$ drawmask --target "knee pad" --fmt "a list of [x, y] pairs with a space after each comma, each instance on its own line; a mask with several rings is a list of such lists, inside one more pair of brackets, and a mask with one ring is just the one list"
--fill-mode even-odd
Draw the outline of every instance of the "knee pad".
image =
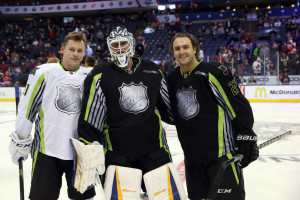
[[176, 168], [173, 163], [168, 163], [145, 174], [143, 178], [145, 183], [146, 188], [149, 200], [185, 200], [187, 199], [185, 191], [183, 185]]
[[125, 167], [119, 166], [111, 165], [107, 168], [104, 187], [105, 199], [116, 200], [120, 199], [127, 200], [134, 200], [140, 199], [141, 186], [142, 176], [142, 171], [139, 169]]

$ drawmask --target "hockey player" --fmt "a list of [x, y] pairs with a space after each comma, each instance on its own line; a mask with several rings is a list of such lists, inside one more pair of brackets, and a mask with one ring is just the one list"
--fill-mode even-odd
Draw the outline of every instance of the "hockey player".
[[237, 154], [244, 154], [244, 159], [239, 164], [233, 164], [226, 169], [217, 199], [221, 200], [241, 200], [245, 199], [245, 195], [243, 179], [241, 168], [245, 167], [258, 157], [257, 137], [252, 128], [254, 121], [251, 106], [241, 93], [230, 71], [223, 64], [197, 62], [196, 57], [199, 51], [199, 44], [193, 35], [186, 33], [178, 33], [174, 37], [170, 44], [170, 50], [180, 65], [169, 77], [170, 98], [179, 139], [185, 155], [185, 166], [188, 197], [192, 200], [198, 200], [205, 199], [219, 167], [225, 161]]
[[[86, 79], [84, 83], [84, 91], [82, 111], [79, 120], [78, 128], [79, 140], [86, 144], [97, 141], [103, 145], [105, 150], [105, 163], [106, 169], [104, 190], [106, 199], [140, 199], [141, 184], [143, 175], [145, 186], [150, 199], [166, 199], [170, 198], [179, 199], [186, 199], [181, 181], [172, 162], [166, 139], [166, 135], [162, 126], [161, 119], [169, 123], [173, 120], [170, 109], [168, 89], [164, 75], [157, 65], [152, 62], [139, 59], [138, 57], [133, 57], [134, 53], [134, 39], [131, 33], [125, 28], [118, 27], [112, 31], [107, 39], [107, 43], [113, 62], [98, 66], [95, 66], [91, 73]], [[78, 158], [85, 152], [84, 148], [73, 141], [75, 153]], [[78, 169], [78, 174], [84, 173], [83, 165], [79, 160]], [[74, 183], [75, 187], [80, 189], [79, 176]], [[90, 165], [88, 161], [85, 165]]]
[[[31, 186], [29, 198], [35, 200], [51, 200], [58, 199], [62, 182], [62, 176], [65, 172], [68, 188], [68, 196], [72, 199], [92, 199], [95, 194], [94, 188], [90, 188], [83, 195], [71, 185], [73, 168], [73, 153], [69, 141], [70, 137], [77, 138], [77, 125], [79, 114], [81, 110], [81, 102], [83, 90], [83, 81], [91, 69], [80, 67], [80, 63], [85, 55], [86, 43], [86, 37], [82, 34], [71, 31], [64, 39], [62, 45], [63, 58], [61, 63], [49, 63], [38, 66], [30, 73], [28, 81], [20, 102], [16, 121], [15, 130], [11, 135], [11, 142], [9, 147], [13, 162], [17, 165], [20, 157], [26, 159], [31, 150], [33, 161]], [[35, 123], [35, 130], [33, 142], [30, 134], [34, 121]]]

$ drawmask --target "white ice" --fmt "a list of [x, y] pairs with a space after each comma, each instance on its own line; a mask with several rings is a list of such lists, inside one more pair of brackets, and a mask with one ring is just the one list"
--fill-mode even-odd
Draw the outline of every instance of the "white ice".
[[[259, 140], [259, 144], [275, 136], [290, 130], [294, 131], [291, 135], [260, 150], [260, 158], [256, 161], [244, 169], [246, 196], [246, 200], [281, 200], [285, 199], [292, 200], [300, 200], [300, 103], [251, 103], [253, 109], [255, 120], [254, 131], [258, 134]], [[0, 102], [0, 158], [2, 159], [0, 163], [0, 200], [15, 200], [20, 199], [19, 194], [19, 187], [18, 166], [12, 163], [8, 149], [10, 140], [9, 135], [14, 130], [15, 116], [15, 104], [12, 102]], [[175, 164], [179, 170], [182, 179], [184, 180], [184, 169], [182, 164], [183, 158], [182, 150], [177, 137], [175, 128], [172, 126], [164, 125], [167, 132], [168, 141]], [[25, 199], [28, 199], [30, 187], [31, 171], [31, 157], [24, 162], [24, 173]], [[63, 184], [59, 200], [68, 200], [65, 181], [63, 181]], [[98, 195], [94, 199], [101, 199]]]

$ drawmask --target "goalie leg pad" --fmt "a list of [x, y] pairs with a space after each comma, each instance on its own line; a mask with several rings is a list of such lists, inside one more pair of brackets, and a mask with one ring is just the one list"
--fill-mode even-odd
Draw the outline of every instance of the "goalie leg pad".
[[81, 193], [83, 193], [91, 186], [96, 184], [96, 173], [103, 174], [105, 170], [105, 160], [104, 155], [103, 146], [99, 144], [92, 144], [86, 145], [79, 141], [75, 139], [71, 138], [70, 141], [73, 150], [74, 158], [73, 175], [72, 179], [72, 183], [73, 187]]
[[111, 165], [107, 168], [106, 172], [105, 183], [104, 187], [105, 199], [118, 200], [135, 200], [140, 199], [141, 184], [142, 178], [142, 170], [133, 168]]
[[144, 180], [149, 199], [152, 200], [186, 200], [187, 198], [183, 185], [176, 168], [173, 163], [168, 163], [145, 174], [144, 176]]

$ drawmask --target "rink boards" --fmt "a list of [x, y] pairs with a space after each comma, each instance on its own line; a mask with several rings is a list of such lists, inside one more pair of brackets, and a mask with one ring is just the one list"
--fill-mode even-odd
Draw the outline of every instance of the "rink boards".
[[[287, 103], [300, 103], [300, 85], [276, 85], [272, 86], [268, 85], [267, 86], [261, 85], [249, 85], [245, 86], [240, 86], [240, 89], [244, 96], [251, 102], [274, 102], [278, 103], [282, 102]], [[0, 87], [0, 102], [10, 102], [15, 101], [15, 88], [13, 87]], [[19, 91], [20, 97], [24, 88], [21, 88], [20, 87]]]

